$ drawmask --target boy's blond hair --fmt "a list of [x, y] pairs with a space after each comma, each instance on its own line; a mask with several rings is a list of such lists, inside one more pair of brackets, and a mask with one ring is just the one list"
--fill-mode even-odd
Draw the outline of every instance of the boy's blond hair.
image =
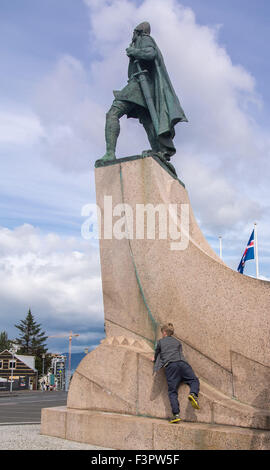
[[164, 324], [161, 328], [161, 332], [163, 333], [165, 331], [167, 335], [168, 336], [172, 336], [174, 333], [174, 327], [172, 323], [166, 323], [168, 324]]

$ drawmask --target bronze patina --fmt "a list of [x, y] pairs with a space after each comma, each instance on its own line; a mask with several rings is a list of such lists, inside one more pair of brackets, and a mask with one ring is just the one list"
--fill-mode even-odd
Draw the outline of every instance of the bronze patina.
[[110, 109], [106, 115], [105, 135], [106, 143], [106, 154], [97, 162], [101, 163], [116, 159], [115, 153], [117, 141], [120, 131], [120, 118], [125, 115], [129, 118], [137, 118], [144, 127], [152, 150], [143, 151], [144, 155], [153, 153], [173, 169], [172, 165], [168, 163], [171, 157], [176, 151], [173, 141], [175, 134], [174, 126], [179, 122], [187, 122], [187, 119], [172, 85], [164, 63], [162, 55], [155, 41], [150, 34], [150, 26], [149, 22], [143, 22], [135, 28], [131, 44], [126, 50], [129, 59], [128, 76], [128, 84], [120, 91], [114, 91], [115, 98]]

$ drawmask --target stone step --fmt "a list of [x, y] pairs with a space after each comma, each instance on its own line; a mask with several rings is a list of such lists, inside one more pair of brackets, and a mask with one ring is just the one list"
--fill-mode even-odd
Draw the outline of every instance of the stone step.
[[[82, 360], [73, 376], [68, 396], [67, 407], [76, 409], [122, 413], [168, 419], [172, 413], [168, 397], [165, 374], [163, 369], [153, 376], [153, 364], [151, 360], [153, 352], [145, 352], [143, 344], [132, 343], [134, 339], [122, 337], [110, 337]], [[185, 383], [179, 387], [180, 415], [186, 421], [213, 424], [220, 424], [265, 430], [270, 430], [270, 412], [252, 406], [239, 401], [219, 391], [200, 378], [200, 393], [199, 398], [200, 410], [194, 410], [188, 400], [189, 388]]]
[[191, 412], [191, 409], [187, 398], [189, 390], [187, 386], [180, 387], [179, 394], [179, 399], [182, 404], [183, 410], [183, 417], [188, 421], [197, 421], [197, 419], [206, 422], [214, 424], [220, 424], [243, 427], [270, 430], [270, 411], [257, 408], [238, 400], [233, 397], [229, 397], [216, 389], [200, 378], [200, 397], [199, 401], [200, 405], [200, 409], [196, 414]]
[[178, 424], [170, 424], [166, 420], [103, 412], [69, 409], [65, 407], [47, 408], [42, 409], [41, 434], [54, 436], [74, 441], [87, 443], [116, 450], [192, 450], [270, 450], [270, 431], [264, 431], [253, 429], [248, 429], [235, 426], [216, 425], [203, 423], [193, 423], [182, 421]]

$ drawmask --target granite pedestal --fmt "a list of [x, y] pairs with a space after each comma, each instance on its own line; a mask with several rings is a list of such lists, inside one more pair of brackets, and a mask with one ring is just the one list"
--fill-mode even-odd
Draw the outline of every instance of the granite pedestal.
[[[42, 410], [42, 433], [107, 447], [120, 449], [269, 449], [270, 423], [269, 403], [270, 395], [270, 344], [269, 339], [270, 283], [242, 275], [227, 267], [206, 241], [194, 217], [187, 191], [182, 183], [155, 158], [150, 156], [117, 160], [95, 169], [97, 202], [101, 212], [101, 228], [100, 251], [106, 339], [80, 363], [72, 379], [66, 408]], [[179, 388], [182, 422], [174, 428], [166, 421], [171, 414], [164, 371], [153, 376], [151, 359], [155, 343], [160, 336], [160, 325], [168, 321], [174, 324], [176, 337], [182, 341], [185, 355], [201, 381], [200, 403], [201, 409], [195, 412], [187, 400], [188, 388], [185, 384]], [[165, 237], [157, 221], [152, 238], [136, 238], [136, 211], [151, 204], [155, 208], [176, 205], [180, 212], [174, 228], [179, 230], [179, 240], [174, 240], [167, 232]], [[188, 208], [188, 225], [181, 230], [181, 207]], [[115, 212], [112, 216], [112, 238], [108, 232], [108, 201]], [[119, 239], [116, 222], [121, 223], [126, 235]], [[149, 221], [145, 215], [144, 228], [146, 235]]]

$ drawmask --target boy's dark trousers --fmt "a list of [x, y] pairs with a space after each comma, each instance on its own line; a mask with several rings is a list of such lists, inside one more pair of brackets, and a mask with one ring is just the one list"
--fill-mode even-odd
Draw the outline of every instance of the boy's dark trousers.
[[188, 384], [190, 388], [190, 393], [198, 394], [200, 385], [199, 380], [195, 375], [193, 370], [189, 364], [183, 361], [178, 361], [169, 363], [165, 368], [165, 372], [167, 380], [168, 386], [168, 394], [173, 414], [178, 414], [180, 411], [178, 397], [178, 389], [181, 382]]

